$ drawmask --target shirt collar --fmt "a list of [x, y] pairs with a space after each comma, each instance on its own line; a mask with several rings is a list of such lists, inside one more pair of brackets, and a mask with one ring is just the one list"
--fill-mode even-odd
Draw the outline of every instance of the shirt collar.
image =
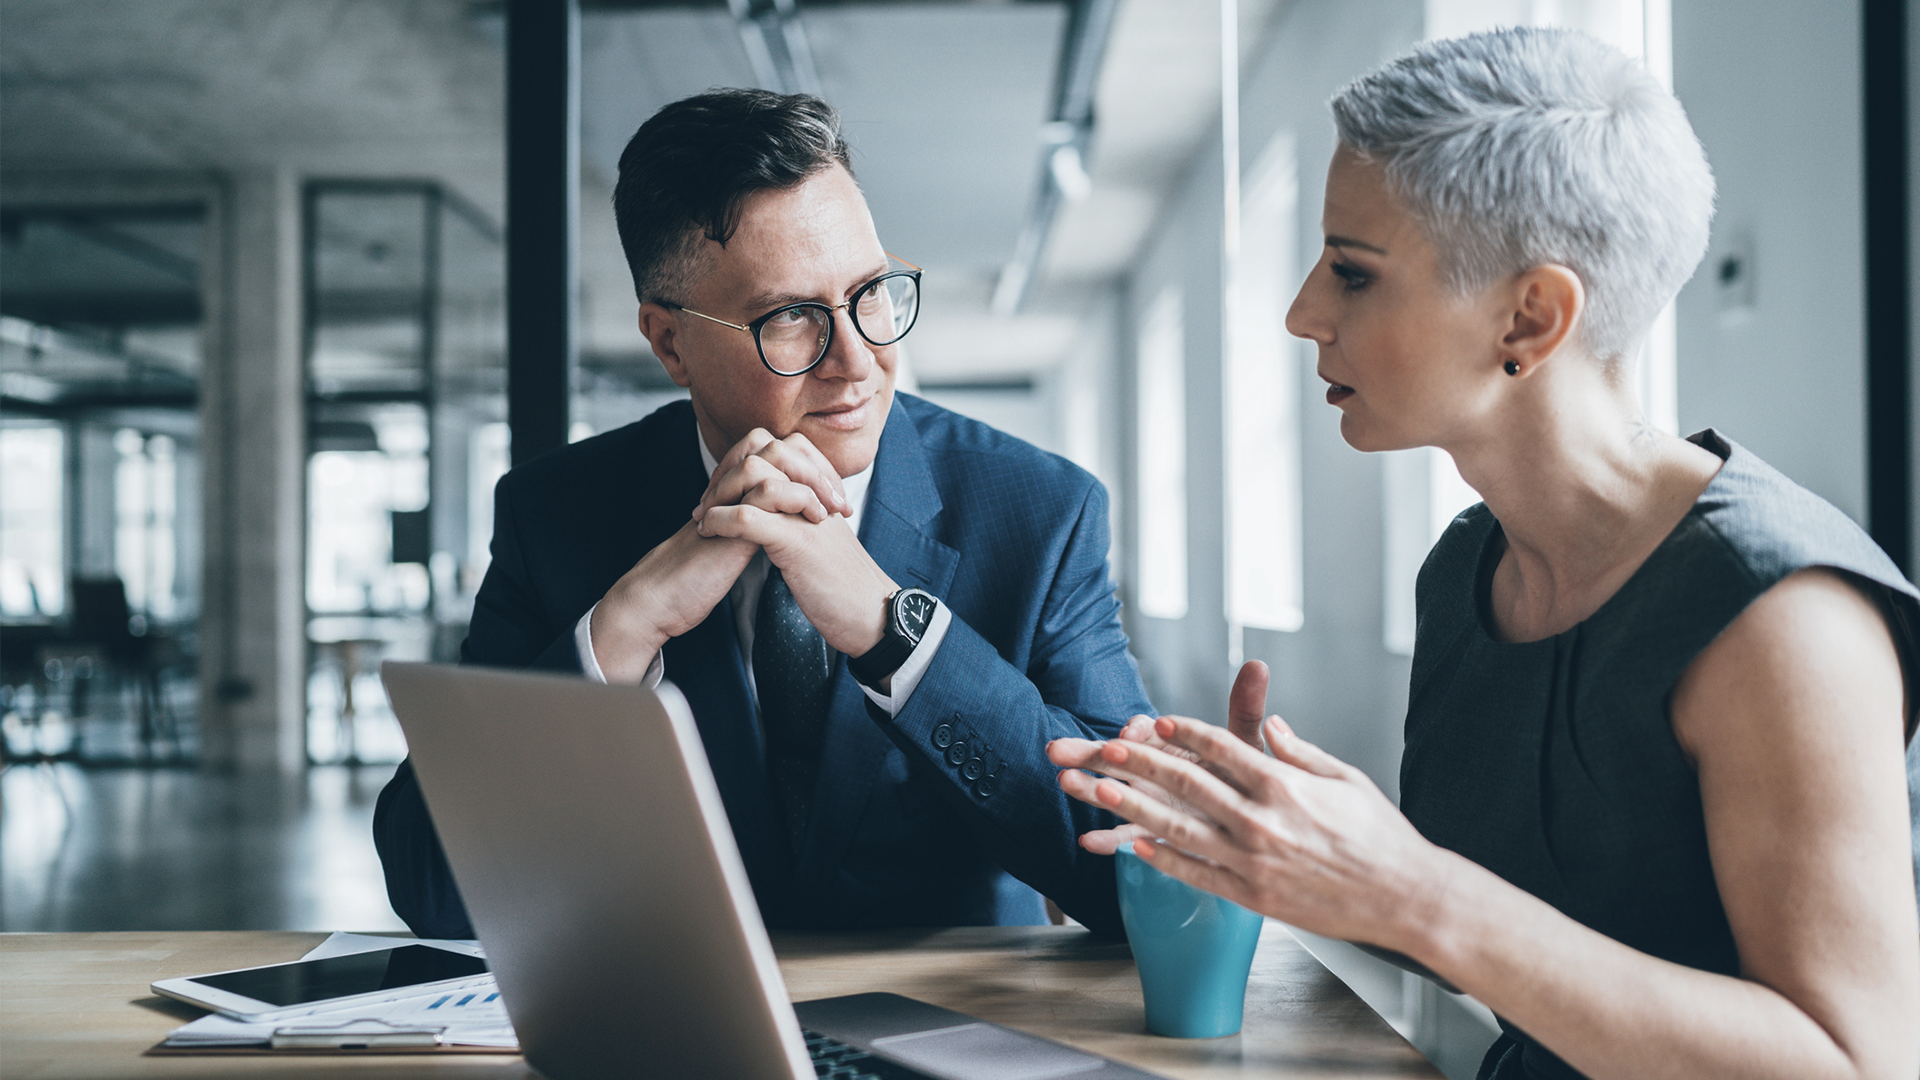
[[[852, 509], [847, 519], [849, 526], [857, 536], [860, 528], [873, 471], [871, 462], [868, 467], [853, 475], [842, 478], [843, 488]], [[696, 424], [695, 439], [706, 474], [710, 480], [719, 463], [712, 454], [700, 434]]]

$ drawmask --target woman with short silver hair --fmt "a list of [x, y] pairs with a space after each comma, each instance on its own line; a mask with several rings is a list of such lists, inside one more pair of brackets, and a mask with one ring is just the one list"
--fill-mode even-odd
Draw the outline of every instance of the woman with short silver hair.
[[1691, 274], [1706, 247], [1714, 182], [1679, 103], [1627, 57], [1577, 32], [1513, 30], [1427, 44], [1348, 85], [1331, 102], [1340, 140], [1327, 177], [1324, 252], [1288, 313], [1289, 330], [1312, 341], [1345, 439], [1362, 451], [1440, 446], [1485, 500], [1454, 520], [1422, 568], [1399, 809], [1366, 778], [1262, 713], [1268, 674], [1254, 662], [1235, 681], [1226, 731], [1189, 718], [1136, 719], [1120, 741], [1059, 740], [1049, 748], [1066, 790], [1135, 824], [1082, 838], [1096, 852], [1127, 844], [1165, 872], [1292, 924], [1398, 953], [1489, 1005], [1503, 1024], [1481, 1077], [1913, 1077], [1920, 1072], [1920, 931], [1909, 798], [1920, 594], [1851, 520], [1711, 429], [1683, 441], [1646, 425], [1632, 389], [1631, 367], [1658, 313]]

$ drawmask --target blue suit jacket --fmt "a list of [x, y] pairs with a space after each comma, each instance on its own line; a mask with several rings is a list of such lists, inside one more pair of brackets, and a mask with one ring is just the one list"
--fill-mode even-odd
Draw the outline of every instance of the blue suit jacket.
[[[911, 396], [899, 394], [882, 435], [859, 537], [875, 561], [903, 586], [920, 586], [941, 599], [954, 617], [932, 664], [897, 718], [872, 705], [839, 661], [811, 820], [797, 856], [784, 833], [769, 787], [762, 735], [728, 601], [664, 649], [665, 674], [683, 691], [693, 711], [765, 921], [774, 928], [863, 928], [1035, 921], [1033, 896], [1006, 888], [1002, 868], [1096, 931], [1121, 936], [1111, 858], [1086, 854], [1075, 837], [1113, 819], [1061, 794], [1043, 745], [1059, 736], [1112, 737], [1132, 714], [1151, 712], [1123, 631], [1106, 561], [1109, 539], [1105, 489], [1084, 470], [1007, 435]], [[706, 487], [691, 407], [683, 400], [636, 423], [551, 453], [513, 470], [497, 486], [492, 562], [479, 592], [463, 657], [476, 664], [579, 671], [573, 627], [623, 573], [684, 523]], [[472, 931], [409, 765], [404, 762], [376, 805], [375, 833], [394, 909], [421, 936], [467, 937]]]

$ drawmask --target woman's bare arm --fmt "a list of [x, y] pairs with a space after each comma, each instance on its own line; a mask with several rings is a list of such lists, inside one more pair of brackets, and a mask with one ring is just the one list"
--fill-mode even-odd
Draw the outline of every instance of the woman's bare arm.
[[1135, 845], [1166, 871], [1305, 929], [1394, 948], [1433, 968], [1596, 1080], [1614, 1077], [1899, 1078], [1920, 1074], [1920, 921], [1913, 892], [1903, 756], [1903, 679], [1884, 621], [1871, 603], [1833, 573], [1797, 574], [1756, 601], [1689, 669], [1673, 700], [1676, 733], [1698, 766], [1714, 867], [1745, 970], [1738, 979], [1658, 960], [1591, 930], [1470, 861], [1427, 843], [1362, 774], [1294, 736], [1276, 717], [1266, 721], [1271, 760], [1208, 724], [1171, 718], [1160, 721], [1160, 735], [1208, 760], [1211, 772], [1137, 745], [1058, 745], [1054, 761], [1154, 781], [1207, 816], [1176, 812], [1118, 783], [1070, 770], [1061, 777], [1067, 791], [1139, 822], [1178, 850]]

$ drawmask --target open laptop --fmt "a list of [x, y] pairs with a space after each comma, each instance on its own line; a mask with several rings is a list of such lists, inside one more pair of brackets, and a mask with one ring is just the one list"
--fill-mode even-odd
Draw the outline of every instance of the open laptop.
[[1119, 1080], [1153, 1075], [1063, 1045], [894, 994], [866, 994], [790, 1003], [691, 714], [678, 690], [600, 685], [574, 677], [388, 661], [381, 672], [440, 838], [528, 1062], [554, 1080], [680, 1075], [762, 1080], [811, 1080], [815, 1077], [962, 1080]]

